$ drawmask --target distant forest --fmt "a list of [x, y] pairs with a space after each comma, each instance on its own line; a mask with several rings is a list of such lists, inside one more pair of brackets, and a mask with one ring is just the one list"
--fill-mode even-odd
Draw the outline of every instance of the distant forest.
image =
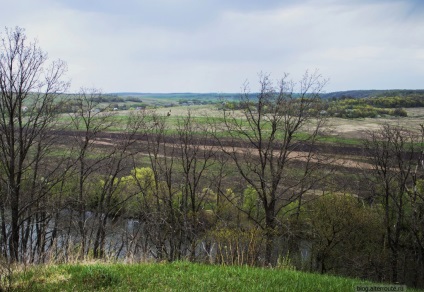
[[[128, 92], [120, 92], [116, 93], [110, 93], [106, 96], [115, 96], [124, 99], [132, 98], [141, 99], [145, 98], [160, 99], [210, 99], [214, 100], [227, 99], [233, 100], [240, 98], [240, 93], [193, 93], [189, 92], [183, 93], [150, 93]], [[339, 91], [320, 94], [323, 99], [365, 98], [380, 97], [408, 97], [417, 96], [424, 97], [424, 90], [406, 90], [397, 89], [393, 90], [359, 90]], [[252, 93], [252, 96], [256, 96], [258, 93]]]
[[341, 91], [326, 93], [322, 94], [322, 97], [326, 99], [341, 98], [362, 98], [383, 97], [393, 97], [400, 96], [404, 97], [411, 96], [419, 96], [424, 97], [424, 90], [417, 90], [395, 89], [390, 90], [357, 90]]
[[[350, 91], [341, 91], [321, 94], [322, 101], [325, 105], [322, 114], [333, 117], [348, 118], [378, 118], [384, 116], [407, 116], [407, 111], [403, 108], [424, 107], [424, 90], [352, 90]], [[124, 110], [139, 107], [149, 107], [176, 106], [180, 105], [184, 106], [212, 104], [220, 104], [228, 109], [239, 109], [241, 105], [239, 103], [240, 93], [144, 93], [123, 92], [119, 93], [110, 93], [101, 96], [94, 102], [114, 104], [113, 108]], [[68, 107], [63, 109], [64, 112], [74, 111], [68, 102]], [[257, 93], [249, 93], [248, 95], [253, 99], [257, 97]], [[129, 102], [133, 104], [127, 106]]]
[[357, 91], [350, 91], [330, 93], [322, 96], [328, 101], [327, 103], [326, 114], [337, 117], [348, 118], [359, 118], [370, 117], [377, 118], [384, 115], [393, 116], [407, 116], [407, 112], [403, 109], [405, 108], [424, 107], [424, 90], [361, 90]]

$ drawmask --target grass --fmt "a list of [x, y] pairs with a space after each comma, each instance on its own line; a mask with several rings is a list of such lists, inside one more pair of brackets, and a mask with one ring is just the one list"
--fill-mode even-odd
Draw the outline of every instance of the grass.
[[363, 140], [361, 139], [353, 138], [349, 138], [337, 136], [322, 136], [318, 138], [318, 141], [325, 144], [336, 145], [355, 146], [362, 146], [363, 142]]
[[[424, 116], [424, 108], [416, 108], [412, 109], [408, 109], [409, 116], [405, 118], [373, 119], [369, 118], [361, 119], [352, 119], [330, 118], [328, 122], [328, 126], [324, 126], [324, 130], [328, 128], [337, 135], [326, 135], [324, 131], [319, 139], [321, 143], [330, 144], [336, 144], [350, 146], [361, 146], [364, 129], [374, 130], [379, 128], [382, 124], [387, 123], [404, 126], [406, 129], [417, 130], [417, 126], [422, 122], [422, 116]], [[178, 120], [186, 116], [188, 109], [190, 109], [192, 116], [194, 122], [202, 126], [206, 126], [214, 124], [223, 129], [224, 125], [223, 113], [213, 105], [194, 105], [189, 107], [183, 106], [178, 106], [170, 108], [159, 108], [154, 111], [166, 118], [167, 130], [167, 135], [175, 134], [177, 128]], [[112, 113], [114, 116], [110, 118], [113, 122], [113, 126], [107, 129], [108, 131], [115, 132], [120, 132], [124, 130], [129, 114], [134, 111], [121, 111]], [[64, 114], [59, 117], [62, 124], [68, 125], [70, 121], [69, 114]], [[224, 138], [229, 137], [227, 131], [222, 130], [216, 134]], [[244, 120], [242, 113], [237, 113], [236, 117], [239, 122]], [[270, 129], [269, 125], [265, 125], [263, 129], [266, 133]], [[298, 133], [300, 139], [303, 134], [304, 136], [308, 130], [304, 129], [305, 133]], [[198, 134], [203, 134], [200, 128]], [[313, 127], [313, 123], [307, 126]], [[169, 111], [171, 115], [167, 117]], [[70, 130], [74, 130], [71, 126]]]
[[357, 279], [351, 279], [339, 277], [306, 273], [289, 270], [256, 268], [248, 267], [195, 264], [187, 262], [176, 262], [172, 263], [148, 264], [117, 264], [95, 263], [68, 265], [37, 266], [16, 274], [13, 287], [13, 291], [92, 291], [96, 290], [109, 291], [355, 291], [356, 285], [371, 284]]

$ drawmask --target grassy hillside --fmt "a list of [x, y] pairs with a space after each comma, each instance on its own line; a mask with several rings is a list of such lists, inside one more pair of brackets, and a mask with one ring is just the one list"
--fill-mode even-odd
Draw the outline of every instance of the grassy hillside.
[[17, 274], [12, 288], [15, 291], [90, 291], [94, 290], [113, 291], [356, 291], [356, 285], [370, 285], [370, 282], [366, 283], [360, 280], [323, 275], [311, 274], [288, 270], [255, 268], [235, 266], [224, 266], [193, 264], [186, 262], [176, 262], [169, 264], [131, 264], [133, 265], [91, 263], [85, 264], [37, 267], [28, 269]]

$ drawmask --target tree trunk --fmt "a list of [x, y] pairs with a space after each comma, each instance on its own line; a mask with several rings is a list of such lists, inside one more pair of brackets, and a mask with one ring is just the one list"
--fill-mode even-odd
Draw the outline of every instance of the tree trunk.
[[10, 258], [12, 262], [19, 261], [19, 241], [20, 237], [19, 234], [19, 194], [18, 192], [14, 192], [13, 188], [12, 190], [11, 199], [11, 233], [9, 246]]
[[3, 202], [3, 200], [1, 200], [0, 203], [0, 211], [1, 225], [1, 229], [0, 248], [0, 253], [3, 257], [7, 257], [7, 241], [6, 243], [7, 238], [6, 227], [5, 210]]
[[276, 225], [274, 213], [273, 209], [273, 205], [267, 207], [266, 212], [266, 220], [265, 241], [265, 265], [270, 266], [274, 266], [276, 261], [273, 258], [274, 245], [276, 229]]

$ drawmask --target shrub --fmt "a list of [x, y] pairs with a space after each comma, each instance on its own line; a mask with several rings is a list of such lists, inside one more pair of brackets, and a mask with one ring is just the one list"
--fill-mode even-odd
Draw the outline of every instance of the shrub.
[[407, 117], [407, 112], [402, 108], [397, 108], [393, 110], [393, 114], [394, 116]]
[[111, 269], [107, 266], [94, 265], [90, 265], [82, 271], [81, 279], [85, 287], [95, 289], [106, 288], [112, 286], [114, 286], [120, 282], [120, 278], [119, 275], [110, 270]]

